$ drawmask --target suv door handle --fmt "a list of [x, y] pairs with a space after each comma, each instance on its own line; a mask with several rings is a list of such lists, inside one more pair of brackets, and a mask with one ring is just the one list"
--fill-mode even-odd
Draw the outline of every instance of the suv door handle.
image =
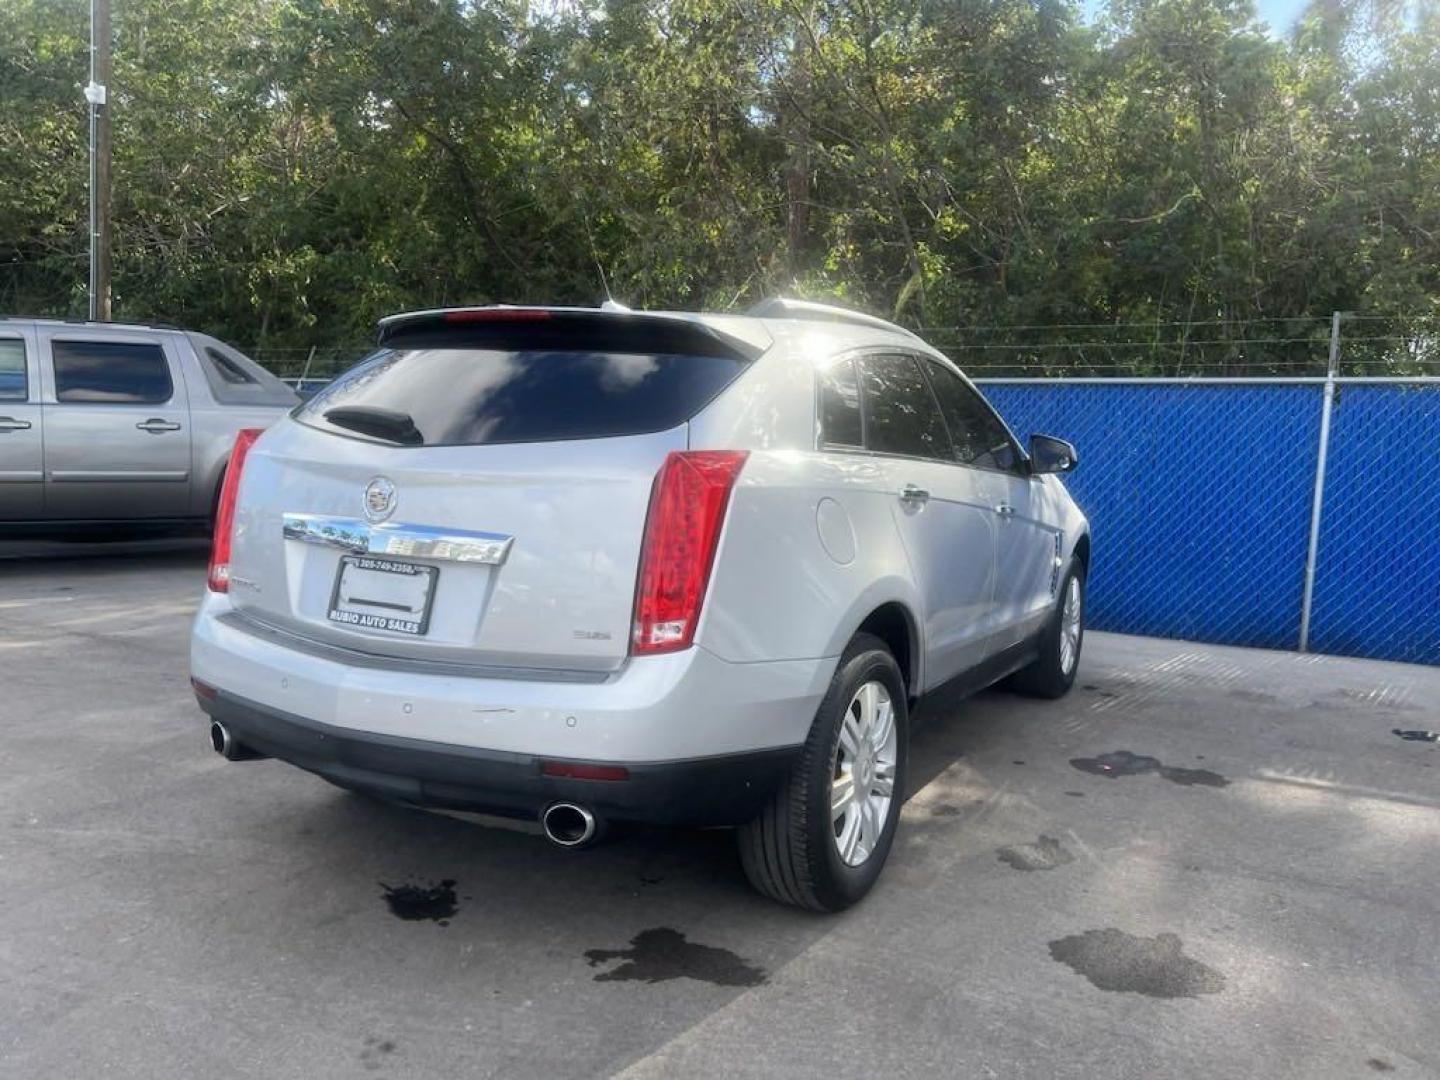
[[908, 483], [902, 490], [900, 497], [902, 502], [913, 504], [923, 504], [929, 500], [930, 493], [924, 489]]
[[166, 421], [162, 419], [152, 418], [136, 424], [137, 429], [154, 434], [177, 431], [182, 427], [179, 423]]
[[1016, 510], [1011, 505], [1002, 503], [994, 507], [994, 512], [999, 516], [1008, 518], [1014, 516]]
[[19, 420], [9, 417], [0, 417], [0, 431], [10, 431], [27, 430], [33, 426], [30, 421]]

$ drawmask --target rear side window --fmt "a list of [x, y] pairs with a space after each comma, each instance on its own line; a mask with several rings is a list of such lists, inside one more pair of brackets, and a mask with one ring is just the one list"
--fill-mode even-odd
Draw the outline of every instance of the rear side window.
[[868, 420], [866, 436], [869, 449], [878, 452], [950, 460], [951, 450], [939, 408], [915, 359], [907, 354], [868, 355], [862, 359], [863, 385]]
[[156, 344], [86, 341], [53, 341], [52, 345], [57, 401], [83, 403], [156, 404], [169, 401], [173, 393], [170, 371], [162, 348]]
[[0, 339], [0, 401], [26, 401], [28, 396], [26, 365], [26, 354], [24, 342], [18, 339]]
[[599, 351], [515, 350], [460, 346], [383, 349], [365, 360], [312, 398], [296, 415], [303, 422], [332, 431], [357, 432], [412, 445], [476, 445], [584, 439], [640, 434], [667, 430], [693, 417], [745, 368], [744, 361], [732, 357]]
[[944, 415], [954, 447], [954, 459], [957, 463], [985, 468], [1013, 471], [1018, 470], [1019, 458], [1009, 434], [1003, 424], [981, 398], [957, 375], [936, 363], [927, 363], [927, 370]]
[[820, 387], [820, 428], [821, 444], [825, 446], [863, 447], [863, 432], [859, 388], [853, 359], [845, 359], [833, 363], [818, 372]]
[[256, 383], [256, 379], [237, 362], [214, 347], [208, 347], [204, 350], [205, 358], [223, 381], [232, 385], [252, 385]]

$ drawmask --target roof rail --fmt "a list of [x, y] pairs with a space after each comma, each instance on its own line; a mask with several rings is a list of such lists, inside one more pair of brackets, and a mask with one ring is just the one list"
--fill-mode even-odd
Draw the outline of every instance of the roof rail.
[[745, 315], [761, 318], [825, 321], [867, 326], [917, 338], [913, 332], [881, 318], [835, 305], [797, 300], [783, 297], [775, 297], [761, 301], [746, 311]]

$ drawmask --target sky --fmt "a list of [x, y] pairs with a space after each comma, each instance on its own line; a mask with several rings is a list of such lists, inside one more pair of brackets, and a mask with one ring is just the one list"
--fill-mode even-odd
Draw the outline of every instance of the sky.
[[[1286, 35], [1304, 8], [1307, 0], [1255, 0], [1259, 18], [1268, 25], [1272, 37], [1280, 38]], [[1104, 0], [1082, 0], [1086, 20], [1094, 19], [1104, 7]]]
[[1287, 33], [1305, 6], [1304, 0], [1257, 0], [1258, 13], [1261, 20], [1269, 24], [1272, 36], [1282, 36]]

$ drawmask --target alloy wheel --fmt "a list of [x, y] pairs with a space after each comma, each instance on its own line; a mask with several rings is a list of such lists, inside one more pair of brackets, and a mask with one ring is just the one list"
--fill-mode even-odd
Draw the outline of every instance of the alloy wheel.
[[892, 699], [884, 683], [872, 680], [863, 684], [854, 695], [843, 716], [832, 769], [830, 800], [834, 842], [842, 861], [851, 866], [863, 865], [879, 843], [894, 796], [898, 738]]

